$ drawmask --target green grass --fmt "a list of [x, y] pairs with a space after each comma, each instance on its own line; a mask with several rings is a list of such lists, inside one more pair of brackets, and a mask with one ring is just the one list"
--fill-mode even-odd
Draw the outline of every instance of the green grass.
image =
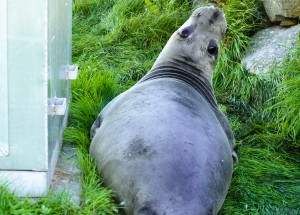
[[[240, 61], [249, 47], [250, 37], [258, 30], [266, 27], [264, 15], [261, 11], [262, 3], [258, 0], [229, 0], [219, 5], [225, 12], [229, 28], [220, 50], [219, 61], [213, 77], [215, 92], [221, 108], [227, 115], [234, 131], [238, 147], [239, 163], [235, 167], [230, 189], [220, 214], [300, 214], [300, 167], [299, 140], [300, 116], [299, 112], [300, 100], [300, 72], [298, 60], [300, 54], [299, 46], [283, 64], [268, 75], [262, 76], [250, 75], [242, 67]], [[188, 0], [159, 1], [139, 0], [120, 1], [116, 0], [74, 0], [73, 11], [73, 62], [79, 65], [80, 72], [79, 78], [72, 83], [72, 100], [70, 112], [69, 125], [65, 132], [65, 143], [78, 145], [79, 163], [83, 171], [82, 178], [82, 191], [80, 209], [73, 205], [65, 194], [59, 196], [51, 195], [34, 203], [26, 199], [19, 199], [2, 187], [0, 189], [0, 214], [118, 214], [120, 210], [113, 200], [113, 192], [102, 186], [101, 178], [97, 173], [94, 162], [88, 153], [90, 143], [89, 132], [91, 126], [100, 111], [111, 99], [131, 86], [145, 74], [150, 68], [171, 34], [186, 20], [195, 6]]]
[[79, 208], [73, 205], [70, 200], [69, 196], [65, 193], [57, 194], [51, 193], [45, 198], [40, 198], [33, 202], [30, 198], [26, 198], [20, 199], [15, 196], [15, 194], [8, 191], [7, 186], [2, 185], [0, 188], [0, 215], [21, 215], [38, 214], [42, 215], [51, 214], [61, 215], [66, 214], [64, 215], [71, 214], [79, 214]]
[[299, 108], [300, 104], [299, 95], [300, 78], [299, 61], [299, 45], [282, 64], [267, 74], [258, 76], [249, 74], [244, 70], [241, 64], [241, 59], [249, 46], [249, 37], [260, 28], [264, 27], [263, 14], [258, 13], [261, 6], [259, 1], [228, 1], [224, 8], [229, 26], [226, 38], [223, 42], [218, 65], [215, 71], [214, 84], [218, 100], [228, 106], [227, 113], [234, 131], [239, 148], [239, 163], [235, 169], [230, 190], [220, 214], [300, 214], [300, 198], [299, 137], [300, 115]]
[[221, 45], [220, 53], [217, 65], [215, 69], [213, 84], [214, 82], [214, 87], [217, 93], [217, 97], [221, 98], [225, 97], [230, 100], [236, 103], [242, 103], [256, 106], [257, 107], [263, 107], [268, 99], [275, 95], [271, 89], [279, 82], [273, 77], [271, 81], [265, 77], [253, 75], [244, 70], [243, 66], [241, 64], [241, 60], [245, 53], [249, 48], [252, 35], [259, 30], [266, 27], [265, 14], [262, 13], [262, 2], [258, 0], [243, 0], [239, 1], [235, 0], [228, 0], [225, 5], [222, 5], [222, 8], [225, 12], [228, 25], [226, 36]]
[[277, 124], [281, 127], [279, 128], [283, 135], [288, 136], [293, 140], [293, 146], [300, 148], [300, 143], [299, 139], [300, 135], [300, 110], [299, 106], [300, 102], [300, 66], [299, 62], [300, 56], [300, 35], [299, 33], [298, 45], [290, 54], [281, 65], [277, 67], [276, 72], [282, 76], [283, 81], [277, 86], [278, 94], [275, 98], [276, 104], [271, 107], [271, 110], [276, 111], [277, 115]]
[[89, 67], [82, 70], [77, 80], [73, 83], [72, 104], [70, 111], [70, 116], [69, 125], [65, 132], [65, 142], [72, 144], [76, 144], [78, 147], [78, 156], [79, 164], [83, 172], [81, 180], [82, 184], [81, 202], [82, 214], [116, 214], [118, 211], [118, 207], [113, 201], [113, 195], [112, 191], [101, 186], [101, 180], [98, 175], [96, 170], [96, 166], [92, 158], [88, 155], [89, 145], [90, 143], [89, 132], [91, 125], [99, 113], [99, 110], [103, 108], [117, 93], [117, 86], [116, 82], [108, 72], [97, 72]]

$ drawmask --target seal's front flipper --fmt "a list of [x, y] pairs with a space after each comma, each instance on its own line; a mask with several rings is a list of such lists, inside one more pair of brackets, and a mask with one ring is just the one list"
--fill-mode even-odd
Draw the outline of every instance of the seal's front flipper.
[[91, 128], [90, 133], [90, 139], [94, 139], [93, 138], [97, 132], [100, 127], [106, 112], [110, 107], [114, 101], [116, 99], [114, 99], [111, 101], [102, 109], [97, 118], [94, 122]]
[[237, 164], [238, 162], [237, 147], [237, 145], [235, 145], [232, 151], [232, 154], [233, 164]]
[[90, 139], [94, 139], [93, 138], [97, 132], [101, 125], [103, 118], [103, 113], [101, 112], [98, 116], [94, 123], [93, 124], [90, 131]]

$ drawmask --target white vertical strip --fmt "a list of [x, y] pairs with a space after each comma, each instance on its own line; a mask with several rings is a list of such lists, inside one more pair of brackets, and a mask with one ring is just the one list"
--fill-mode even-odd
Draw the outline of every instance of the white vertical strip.
[[49, 4], [50, 4], [49, 0], [44, 0], [44, 31], [45, 35], [44, 46], [44, 90], [44, 105], [45, 109], [44, 113], [45, 125], [45, 152], [46, 166], [48, 171], [49, 166], [48, 157], [49, 144], [48, 131], [48, 65], [49, 67], [48, 60], [48, 42], [49, 36], [48, 38], [49, 12]]
[[7, 49], [7, 0], [0, 0], [0, 156], [8, 156], [9, 154], [9, 145], [8, 126], [9, 128], [8, 119], [8, 78]]

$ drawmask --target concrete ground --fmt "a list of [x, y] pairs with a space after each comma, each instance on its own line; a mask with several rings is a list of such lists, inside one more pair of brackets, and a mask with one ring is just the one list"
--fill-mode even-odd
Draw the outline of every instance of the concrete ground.
[[54, 192], [60, 192], [64, 191], [68, 193], [70, 195], [72, 202], [78, 205], [80, 204], [81, 183], [80, 176], [82, 171], [80, 169], [78, 164], [78, 160], [76, 152], [77, 150], [75, 146], [74, 146], [63, 144], [62, 147], [56, 167], [53, 179], [52, 178], [51, 190], [54, 190]]

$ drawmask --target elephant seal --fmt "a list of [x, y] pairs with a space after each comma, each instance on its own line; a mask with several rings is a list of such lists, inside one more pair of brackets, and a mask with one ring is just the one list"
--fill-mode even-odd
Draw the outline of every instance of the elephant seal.
[[104, 183], [114, 191], [119, 201], [124, 203], [124, 209], [127, 214], [142, 215], [196, 215], [217, 214], [223, 203], [229, 188], [233, 170], [233, 164], [236, 157], [234, 150], [234, 139], [232, 131], [226, 118], [218, 108], [211, 83], [213, 71], [217, 58], [220, 39], [225, 33], [227, 24], [223, 13], [215, 7], [202, 7], [195, 10], [191, 16], [171, 37], [151, 69], [137, 84], [114, 99], [102, 110], [91, 128], [91, 138], [90, 155], [96, 159], [98, 171], [103, 178]]

